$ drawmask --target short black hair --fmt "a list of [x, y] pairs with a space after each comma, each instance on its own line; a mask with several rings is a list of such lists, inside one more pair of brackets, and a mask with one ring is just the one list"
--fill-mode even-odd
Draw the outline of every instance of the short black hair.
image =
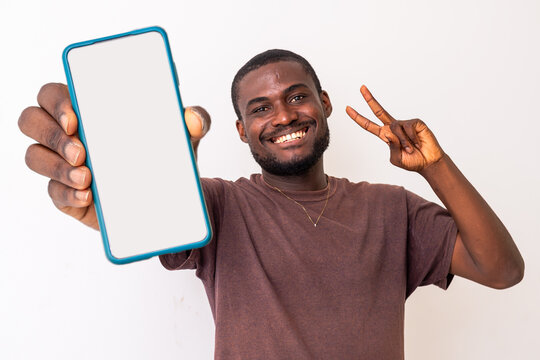
[[268, 50], [257, 55], [252, 58], [243, 66], [237, 72], [232, 83], [231, 90], [231, 96], [234, 109], [239, 120], [242, 119], [238, 104], [238, 89], [240, 81], [249, 73], [265, 65], [282, 61], [290, 61], [298, 63], [303, 67], [307, 74], [311, 76], [315, 84], [317, 92], [320, 94], [322, 90], [319, 79], [314, 70], [307, 60], [301, 56], [291, 51], [279, 49], [271, 49], [273, 50]]

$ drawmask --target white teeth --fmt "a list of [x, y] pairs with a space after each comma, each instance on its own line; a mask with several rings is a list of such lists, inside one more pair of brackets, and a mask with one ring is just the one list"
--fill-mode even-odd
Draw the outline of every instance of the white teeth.
[[293, 140], [298, 139], [300, 139], [304, 137], [306, 133], [306, 132], [301, 130], [290, 134], [283, 135], [274, 140], [274, 143], [279, 144], [284, 142]]

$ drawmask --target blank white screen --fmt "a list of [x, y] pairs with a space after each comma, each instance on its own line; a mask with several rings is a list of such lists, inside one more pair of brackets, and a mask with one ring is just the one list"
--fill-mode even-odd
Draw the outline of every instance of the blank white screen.
[[79, 109], [103, 216], [112, 255], [118, 258], [123, 258], [163, 250], [204, 240], [207, 235], [207, 230], [189, 150], [190, 145], [186, 137], [169, 62], [164, 41], [160, 33], [153, 31], [119, 38], [72, 49], [67, 55]]

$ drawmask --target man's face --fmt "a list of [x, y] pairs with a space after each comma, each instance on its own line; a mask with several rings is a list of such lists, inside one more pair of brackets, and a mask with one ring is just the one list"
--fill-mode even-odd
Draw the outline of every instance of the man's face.
[[329, 143], [329, 132], [326, 119], [332, 111], [331, 103], [326, 92], [318, 93], [313, 80], [300, 63], [289, 61], [283, 61], [263, 66], [249, 73], [240, 81], [238, 89], [238, 105], [243, 119], [237, 121], [237, 129], [242, 140], [248, 144], [255, 159], [264, 170], [275, 175], [296, 175], [304, 173], [318, 162]]

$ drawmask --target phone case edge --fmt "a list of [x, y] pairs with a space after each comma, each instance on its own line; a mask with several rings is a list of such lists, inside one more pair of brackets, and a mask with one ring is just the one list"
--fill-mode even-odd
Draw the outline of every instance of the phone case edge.
[[[160, 33], [164, 42], [167, 54], [170, 69], [172, 77], [176, 85], [175, 88], [177, 101], [180, 109], [182, 124], [186, 138], [188, 142], [191, 162], [201, 203], [207, 234], [202, 240], [184, 245], [137, 255], [121, 258], [115, 257], [111, 252], [104, 219], [97, 189], [94, 179], [92, 179], [91, 187], [94, 197], [95, 207], [106, 256], [110, 262], [120, 265], [148, 259], [155, 256], [171, 253], [179, 252], [205, 246], [212, 239], [212, 232], [208, 212], [201, 185], [199, 173], [184, 116], [184, 110], [178, 86], [179, 82], [177, 71], [173, 60], [167, 35], [164, 29], [158, 26], [152, 26], [117, 34], [75, 43], [69, 45], [63, 50], [62, 59], [69, 92], [73, 108], [77, 116], [78, 124], [78, 135], [86, 150], [87, 146], [84, 128], [80, 119], [80, 114], [78, 106], [70, 68], [68, 58], [69, 53], [72, 49], [122, 37], [140, 34], [153, 31]], [[85, 165], [93, 172], [90, 156], [87, 150], [87, 153]]]

